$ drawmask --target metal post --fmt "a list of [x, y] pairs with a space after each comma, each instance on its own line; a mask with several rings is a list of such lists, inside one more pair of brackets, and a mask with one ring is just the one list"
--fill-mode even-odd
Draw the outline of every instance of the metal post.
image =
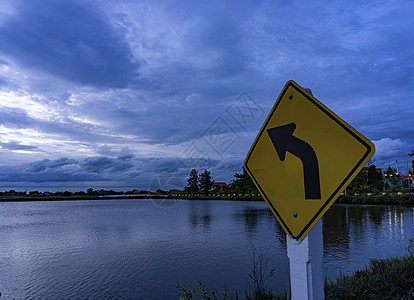
[[320, 300], [324, 299], [324, 282], [322, 272], [323, 239], [322, 235], [322, 219], [318, 222], [300, 244], [296, 240], [289, 238], [287, 235], [287, 251], [290, 262], [290, 273], [291, 295], [291, 300]]
[[[414, 151], [412, 150], [409, 154], [408, 152], [407, 163], [407, 178], [408, 190], [410, 193], [410, 183], [409, 174], [408, 165], [408, 161], [409, 157], [410, 157], [414, 156]], [[412, 175], [414, 175], [413, 173]]]

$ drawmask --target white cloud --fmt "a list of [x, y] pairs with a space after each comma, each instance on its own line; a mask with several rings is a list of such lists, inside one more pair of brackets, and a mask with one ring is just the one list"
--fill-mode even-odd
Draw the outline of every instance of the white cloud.
[[373, 142], [376, 148], [376, 152], [372, 160], [375, 165], [380, 168], [387, 169], [389, 165], [392, 167], [398, 167], [399, 172], [406, 173], [407, 169], [410, 167], [405, 164], [411, 165], [409, 156], [408, 158], [408, 153], [412, 151], [409, 145], [405, 140], [397, 139], [392, 139], [387, 137]]
[[383, 138], [381, 139], [373, 142], [375, 145], [376, 149], [375, 158], [379, 160], [383, 160], [392, 159], [396, 157], [401, 156], [401, 154], [407, 152], [408, 146], [407, 142], [399, 139]]

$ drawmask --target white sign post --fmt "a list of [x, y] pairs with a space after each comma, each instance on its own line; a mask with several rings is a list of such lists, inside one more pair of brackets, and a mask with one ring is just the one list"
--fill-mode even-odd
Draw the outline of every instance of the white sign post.
[[322, 222], [320, 219], [306, 237], [299, 244], [298, 241], [287, 236], [287, 252], [290, 262], [290, 274], [291, 296], [291, 300], [320, 300], [324, 299], [324, 282], [322, 272], [323, 239], [322, 234]]

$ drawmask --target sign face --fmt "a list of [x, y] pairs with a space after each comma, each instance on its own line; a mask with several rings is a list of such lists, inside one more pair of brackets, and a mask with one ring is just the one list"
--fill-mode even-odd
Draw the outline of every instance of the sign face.
[[347, 186], [374, 154], [374, 145], [367, 139], [297, 84], [293, 81], [288, 81], [277, 100], [257, 136], [244, 162], [244, 167], [283, 228], [290, 237], [301, 241], [318, 221]]

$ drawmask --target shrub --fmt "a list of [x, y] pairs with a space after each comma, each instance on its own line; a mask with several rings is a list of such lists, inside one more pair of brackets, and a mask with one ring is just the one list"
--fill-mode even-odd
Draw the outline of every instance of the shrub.
[[[374, 259], [370, 260], [369, 266], [350, 275], [340, 274], [338, 278], [334, 281], [325, 282], [325, 293], [326, 299], [414, 299], [414, 256], [411, 252], [408, 256], [396, 257], [384, 259]], [[412, 243], [409, 247], [412, 252]]]
[[[209, 290], [205, 284], [204, 284], [199, 280], [197, 280], [199, 285], [198, 287], [192, 289], [188, 289], [183, 285], [179, 283], [178, 282], [175, 286], [184, 294], [178, 299], [183, 300], [191, 300], [195, 299], [212, 300], [225, 300], [227, 297], [228, 290], [226, 286], [224, 291], [220, 296], [220, 293], [215, 289]], [[198, 297], [201, 296], [201, 298]]]

